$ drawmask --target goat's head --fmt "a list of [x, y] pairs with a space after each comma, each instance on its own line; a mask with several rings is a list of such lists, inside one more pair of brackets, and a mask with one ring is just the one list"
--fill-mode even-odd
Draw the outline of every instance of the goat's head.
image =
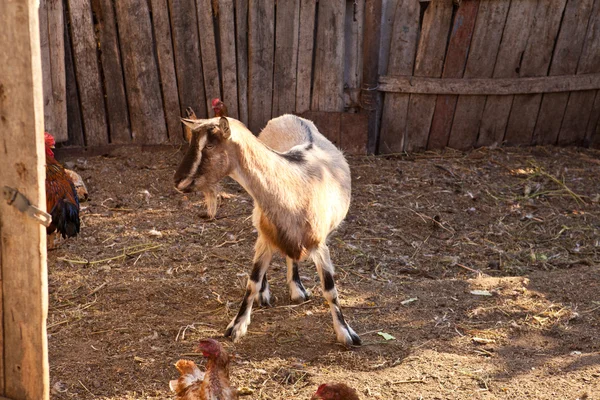
[[[198, 120], [182, 119], [183, 123], [191, 129], [192, 134], [187, 139], [190, 145], [174, 176], [175, 188], [182, 192], [189, 192], [195, 189], [204, 192], [206, 197], [209, 215], [213, 217], [216, 210], [216, 186], [219, 180], [229, 174], [232, 166], [228, 150], [231, 142], [229, 140], [231, 133], [228, 119], [222, 116], [217, 124], [214, 120]], [[210, 201], [214, 200], [214, 206]]]

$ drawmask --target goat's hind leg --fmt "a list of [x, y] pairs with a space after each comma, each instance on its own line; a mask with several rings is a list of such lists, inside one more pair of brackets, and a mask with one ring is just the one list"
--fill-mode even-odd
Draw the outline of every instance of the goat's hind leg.
[[339, 304], [337, 291], [333, 276], [334, 271], [330, 256], [328, 247], [323, 243], [313, 254], [313, 259], [317, 267], [320, 278], [324, 296], [329, 304], [333, 320], [334, 327], [338, 341], [346, 346], [357, 345], [363, 344], [360, 338], [346, 322]]
[[298, 268], [299, 264], [298, 261], [294, 260], [290, 257], [286, 257], [287, 271], [287, 283], [289, 288], [290, 298], [292, 302], [297, 303], [302, 303], [310, 298], [310, 292], [306, 290], [301, 281], [299, 274]]
[[269, 245], [259, 236], [255, 248], [255, 253], [253, 267], [252, 271], [247, 283], [247, 288], [238, 313], [228, 326], [224, 335], [226, 337], [231, 337], [235, 343], [246, 334], [249, 323], [250, 325], [253, 302], [259, 300], [262, 290], [263, 300], [267, 299], [263, 296], [268, 296], [268, 283], [265, 276], [273, 255], [273, 252]]

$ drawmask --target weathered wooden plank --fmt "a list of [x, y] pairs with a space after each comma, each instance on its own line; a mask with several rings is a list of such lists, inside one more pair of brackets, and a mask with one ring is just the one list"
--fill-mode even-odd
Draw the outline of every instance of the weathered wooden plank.
[[365, 4], [364, 0], [357, 0], [353, 2], [347, 2], [346, 7], [345, 26], [344, 33], [345, 31], [344, 70], [344, 110], [353, 109], [357, 110], [360, 106], [360, 98], [363, 68], [363, 48], [364, 12]]
[[[510, 2], [484, 1], [480, 4], [464, 74], [464, 78], [492, 78], [497, 55], [505, 24]], [[480, 145], [485, 145], [489, 143], [477, 143], [480, 123], [486, 100], [485, 96], [460, 95], [456, 105], [450, 136], [451, 147], [462, 148], [467, 148], [475, 144]]]
[[237, 65], [238, 108], [239, 114], [239, 118], [244, 124], [248, 125], [248, 0], [236, 0], [235, 6], [236, 30], [236, 43]]
[[313, 62], [314, 38], [314, 31], [316, 7], [317, 0], [301, 0], [300, 5], [298, 57], [297, 79], [296, 98], [296, 113], [302, 113], [310, 109], [311, 99], [312, 70]]
[[[74, 146], [85, 146], [82, 117], [80, 106], [80, 101], [77, 86], [70, 34], [70, 30], [68, 24], [64, 24], [65, 60], [66, 86], [67, 120], [67, 124], [69, 139], [67, 144]], [[64, 11], [64, 20], [68, 20], [67, 10], [65, 6]]]
[[[435, 0], [430, 2], [424, 15], [415, 64], [414, 76], [439, 78], [442, 73], [447, 40], [451, 24], [453, 5], [451, 0]], [[430, 129], [437, 96], [429, 95], [411, 94], [409, 102], [408, 117], [404, 148], [410, 152], [424, 149], [427, 144]]]
[[220, 88], [220, 81], [216, 49], [216, 45], [214, 31], [212, 0], [197, 0], [198, 25], [200, 40], [201, 57], [203, 69], [203, 74], [206, 97], [207, 109], [209, 109], [209, 116], [212, 116], [212, 110], [211, 105], [212, 99], [221, 97]]
[[[493, 78], [518, 78], [521, 64], [521, 57], [526, 47], [538, 2], [537, 0], [511, 2], [494, 69]], [[484, 145], [500, 144], [503, 140], [514, 96], [489, 96], [486, 101], [480, 127], [478, 143]]]
[[[479, 0], [465, 0], [459, 8], [455, 16], [448, 46], [442, 74], [442, 78], [460, 78], [463, 76], [474, 29], [479, 6]], [[454, 95], [443, 95], [437, 97], [435, 109], [428, 141], [427, 149], [438, 149], [446, 147], [449, 142], [453, 119], [458, 96]], [[460, 137], [454, 136], [450, 142], [450, 147], [458, 148], [458, 146], [465, 147]], [[466, 148], [473, 146], [475, 142], [467, 144]]]
[[[397, 5], [393, 25], [392, 35], [390, 41], [389, 61], [386, 69], [387, 73], [401, 75], [412, 75], [419, 31], [419, 24], [420, 4], [411, 0], [400, 0]], [[399, 153], [403, 151], [410, 94], [386, 93], [384, 99], [378, 152], [383, 153]]]
[[75, 68], [81, 104], [81, 110], [87, 147], [108, 144], [108, 136], [106, 112], [97, 56], [97, 45], [94, 30], [90, 0], [68, 0], [71, 31], [71, 38], [75, 63]]
[[[569, 0], [566, 6], [551, 65], [549, 75], [575, 75], [580, 56], [593, 3], [593, 0]], [[555, 144], [558, 136], [569, 96], [567, 92], [561, 93], [550, 93], [543, 96], [532, 141], [532, 144]]]
[[[530, 37], [523, 56], [519, 73], [521, 77], [544, 76], [548, 74], [554, 48], [565, 6], [567, 0], [548, 0], [539, 3], [531, 30]], [[514, 98], [505, 136], [505, 142], [511, 145], [527, 145], [531, 144], [542, 97], [539, 93], [532, 95], [519, 95]]]
[[273, 117], [288, 113], [294, 112], [296, 108], [296, 91], [299, 19], [299, 8], [300, 4], [299, 0], [290, 0], [283, 2], [278, 2], [276, 10], [275, 55], [272, 113]]
[[313, 89], [311, 109], [322, 111], [343, 111], [344, 106], [343, 95], [344, 44], [344, 28], [346, 5], [345, 0], [331, 0], [319, 2], [315, 61], [314, 68]]
[[52, 133], [54, 130], [54, 101], [52, 93], [52, 63], [50, 53], [50, 45], [48, 27], [48, 0], [40, 0], [38, 14], [40, 33], [40, 42], [42, 66], [43, 88], [44, 120], [44, 129]]
[[[596, 94], [595, 90], [570, 93], [558, 139], [558, 145], [581, 145], [586, 137], [586, 131], [594, 109], [593, 105]], [[594, 5], [588, 25], [586, 37], [577, 69], [577, 74], [587, 74], [600, 72], [600, 1], [596, 1]]]
[[346, 154], [361, 155], [365, 155], [367, 151], [367, 143], [368, 123], [369, 117], [367, 113], [352, 113], [342, 112], [340, 119], [340, 147]]
[[116, 18], [112, 0], [92, 0], [92, 7], [97, 23], [96, 27], [100, 49], [104, 85], [106, 98], [106, 104], [110, 141], [112, 143], [129, 143], [131, 140], [131, 133], [129, 123], [129, 117], [127, 100], [126, 96], [116, 24]]
[[119, 1], [115, 3], [122, 54], [128, 104], [131, 123], [132, 137], [135, 142], [147, 144], [156, 144], [166, 142], [168, 138], [162, 99], [160, 95], [160, 86], [158, 72], [153, 43], [149, 6], [147, 0], [131, 0], [127, 2]]
[[180, 115], [185, 115], [185, 109], [191, 107], [195, 112], [198, 118], [204, 118], [208, 117], [203, 80], [203, 73], [200, 55], [197, 18], [195, 12], [189, 11], [196, 9], [195, 0], [169, 0], [169, 5], [175, 62], [180, 103]]
[[[45, 227], [3, 200], [0, 203], [0, 263], [2, 320], [0, 334], [2, 383], [0, 387], [2, 395], [12, 399], [49, 399], [49, 370], [46, 325], [48, 302], [46, 240]], [[12, 1], [0, 1], [0, 76], [2, 80], [0, 98], [0, 125], [2, 133], [2, 145], [0, 149], [0, 183], [17, 189], [34, 205], [45, 209], [43, 119], [44, 114], [38, 6], [35, 1], [18, 2]]]
[[595, 99], [590, 116], [587, 128], [584, 142], [584, 146], [590, 146], [595, 147], [600, 144], [600, 91], [596, 91], [596, 95]]
[[504, 95], [550, 93], [591, 90], [600, 87], [600, 73], [593, 74], [537, 77], [526, 78], [470, 79], [466, 78], [460, 79], [447, 79], [404, 76], [380, 76], [378, 89], [386, 92], [399, 93], [458, 95]]
[[64, 21], [63, 4], [62, 0], [51, 0], [47, 2], [48, 12], [48, 35], [51, 66], [52, 100], [53, 104], [53, 128], [52, 133], [56, 142], [64, 142], [68, 140], [66, 98], [66, 82], [65, 63], [64, 40]]
[[256, 134], [263, 128], [271, 117], [272, 105], [273, 71], [274, 49], [274, 0], [250, 0], [249, 5], [249, 68], [248, 87], [249, 109], [249, 129]]
[[[380, 39], [381, 41], [379, 57], [379, 74], [382, 75], [388, 74], [388, 65], [393, 43], [393, 31], [396, 18], [397, 7], [400, 0], [382, 0], [382, 11], [381, 34]], [[414, 6], [417, 2], [413, 2], [409, 5]], [[403, 14], [406, 9], [399, 11]]]
[[175, 62], [173, 52], [171, 29], [169, 17], [168, 4], [163, 0], [151, 0], [152, 20], [160, 77], [163, 102], [169, 140], [172, 142], [183, 142], [183, 134], [182, 125], [180, 121], [180, 108], [175, 67]]
[[238, 105], [237, 71], [236, 66], [236, 40], [235, 33], [234, 4], [234, 0], [219, 0], [218, 5], [218, 10], [220, 54], [223, 95], [222, 99], [227, 106], [229, 116], [237, 119], [239, 118]]

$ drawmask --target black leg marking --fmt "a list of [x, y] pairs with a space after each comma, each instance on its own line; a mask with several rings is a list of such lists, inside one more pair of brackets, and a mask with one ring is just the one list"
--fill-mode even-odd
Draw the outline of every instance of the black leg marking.
[[260, 290], [259, 292], [262, 293], [267, 289], [268, 285], [267, 276], [265, 272], [265, 275], [263, 277]]
[[256, 262], [255, 264], [254, 262], [253, 268], [251, 273], [250, 278], [253, 282], [258, 283], [260, 278], [261, 268], [262, 266], [260, 262]]
[[248, 300], [251, 294], [250, 290], [247, 289], [246, 291], [238, 312], [237, 316], [236, 316], [234, 325], [231, 327], [227, 329], [224, 335], [226, 337], [230, 337], [232, 333], [233, 326], [234, 326], [236, 325], [246, 312], [248, 305]]
[[323, 276], [323, 286], [325, 291], [330, 291], [334, 289], [335, 285], [332, 273], [328, 271], [323, 270], [322, 274]]
[[301, 279], [299, 275], [299, 263], [295, 261], [293, 263], [293, 268], [292, 279], [295, 283], [297, 287], [302, 293], [304, 296], [305, 300], [308, 300], [310, 296], [308, 294], [301, 281]]

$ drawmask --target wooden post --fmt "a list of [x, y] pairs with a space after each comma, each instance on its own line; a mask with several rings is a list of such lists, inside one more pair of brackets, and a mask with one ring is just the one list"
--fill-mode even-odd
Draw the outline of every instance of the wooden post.
[[[0, 395], [15, 400], [37, 399], [45, 400], [49, 399], [49, 373], [47, 349], [46, 322], [48, 302], [46, 260], [46, 236], [44, 227], [1, 199], [0, 207], [0, 323]], [[18, 190], [33, 204], [45, 210], [43, 122], [43, 95], [39, 28], [37, 0], [21, 1], [0, 1], [0, 117], [0, 130], [2, 134], [2, 144], [0, 148], [0, 189], [6, 185]]]
[[369, 114], [368, 129], [367, 152], [372, 155], [377, 147], [377, 143], [379, 132], [381, 109], [381, 93], [377, 90], [379, 66], [379, 47], [381, 32], [382, 0], [374, 0], [366, 2], [365, 7], [365, 14], [363, 48], [363, 66], [361, 102], [364, 109]]

